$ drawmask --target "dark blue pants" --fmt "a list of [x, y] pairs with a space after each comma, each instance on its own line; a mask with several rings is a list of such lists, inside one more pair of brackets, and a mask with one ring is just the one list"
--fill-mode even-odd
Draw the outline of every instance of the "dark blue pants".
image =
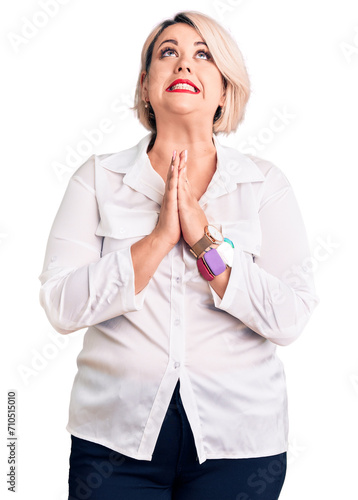
[[192, 432], [180, 398], [178, 381], [165, 417], [151, 461], [138, 460], [116, 452], [104, 446], [72, 436], [69, 477], [69, 500], [278, 500], [286, 475], [286, 452], [277, 455], [255, 458], [225, 459], [208, 459], [199, 465]]

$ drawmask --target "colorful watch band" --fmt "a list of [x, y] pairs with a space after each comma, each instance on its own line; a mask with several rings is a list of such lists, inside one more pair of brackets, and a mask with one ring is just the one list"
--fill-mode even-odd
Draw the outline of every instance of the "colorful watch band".
[[225, 238], [223, 243], [217, 247], [217, 251], [222, 259], [228, 267], [232, 267], [233, 263], [234, 255], [234, 246], [231, 240]]
[[206, 252], [202, 257], [202, 259], [208, 268], [209, 270], [212, 275], [217, 276], [222, 273], [226, 270], [226, 265], [225, 263], [219, 254], [216, 248], [214, 248]]
[[205, 279], [208, 281], [209, 281], [213, 280], [215, 276], [211, 274], [204, 263], [202, 258], [199, 258], [197, 261], [197, 266], [200, 273], [203, 277]]
[[224, 238], [224, 242], [225, 242], [229, 243], [232, 248], [234, 248], [234, 245], [232, 241], [228, 238]]

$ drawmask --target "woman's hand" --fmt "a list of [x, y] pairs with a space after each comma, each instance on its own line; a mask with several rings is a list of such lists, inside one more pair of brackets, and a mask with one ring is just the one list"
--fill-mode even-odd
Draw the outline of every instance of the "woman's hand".
[[177, 154], [174, 161], [171, 161], [168, 171], [163, 200], [157, 225], [152, 234], [159, 238], [161, 242], [168, 246], [170, 249], [176, 245], [182, 235], [189, 246], [193, 245], [204, 235], [204, 228], [208, 223], [206, 216], [199, 204], [191, 189], [187, 176], [186, 167], [185, 152], [184, 150]]
[[180, 159], [178, 175], [178, 205], [180, 225], [183, 237], [189, 246], [193, 246], [204, 234], [204, 229], [208, 222], [204, 212], [200, 206], [198, 201], [192, 192], [190, 184], [187, 177], [187, 172], [184, 150], [179, 155]]
[[157, 225], [153, 231], [153, 235], [159, 238], [161, 242], [168, 246], [169, 250], [177, 244], [181, 236], [180, 225], [178, 211], [178, 178], [179, 156], [176, 152], [175, 160], [171, 159], [170, 165], [168, 171], [163, 200]]

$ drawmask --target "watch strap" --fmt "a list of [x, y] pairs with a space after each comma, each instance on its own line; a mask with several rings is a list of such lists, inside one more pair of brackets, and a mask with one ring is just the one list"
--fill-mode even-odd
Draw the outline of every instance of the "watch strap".
[[213, 242], [205, 233], [204, 236], [188, 250], [198, 259], [201, 254], [207, 249], [208, 249]]

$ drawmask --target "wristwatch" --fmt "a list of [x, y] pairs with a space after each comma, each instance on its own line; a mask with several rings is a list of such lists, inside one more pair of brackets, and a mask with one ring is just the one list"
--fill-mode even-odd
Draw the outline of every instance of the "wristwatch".
[[206, 250], [213, 244], [220, 244], [224, 242], [224, 238], [220, 231], [215, 226], [211, 225], [207, 225], [204, 229], [204, 236], [188, 250], [197, 258]]

